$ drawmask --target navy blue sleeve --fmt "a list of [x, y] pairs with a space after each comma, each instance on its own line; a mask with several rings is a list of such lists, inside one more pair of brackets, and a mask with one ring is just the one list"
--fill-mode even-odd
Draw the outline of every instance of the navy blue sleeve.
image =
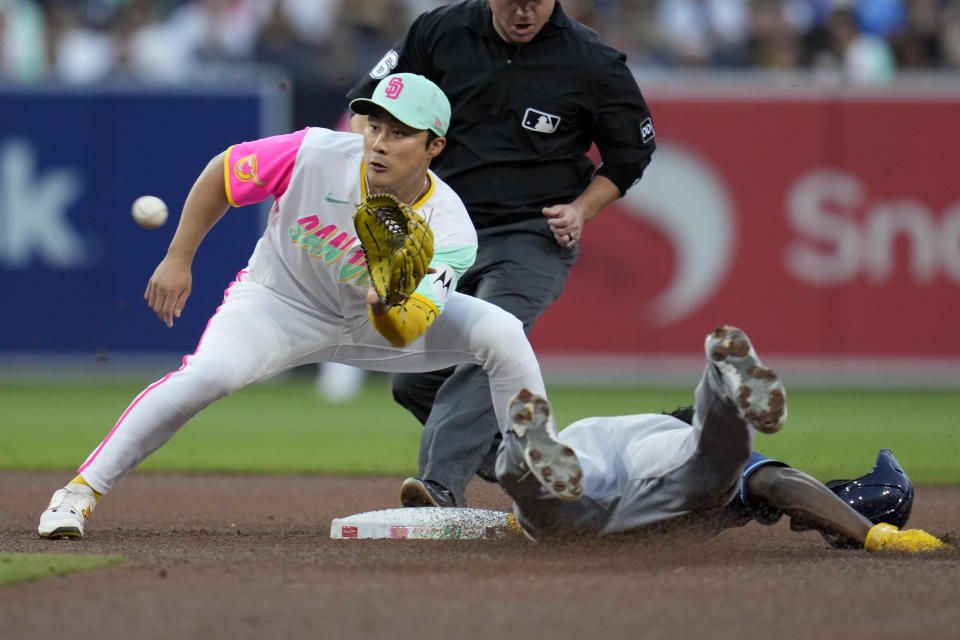
[[781, 511], [761, 502], [749, 500], [746, 491], [746, 481], [758, 469], [767, 465], [773, 465], [787, 467], [785, 463], [765, 456], [756, 452], [752, 452], [742, 474], [739, 492], [733, 499], [715, 518], [715, 523], [720, 529], [727, 528], [740, 527], [754, 521], [764, 525], [772, 525], [777, 523], [783, 515]]

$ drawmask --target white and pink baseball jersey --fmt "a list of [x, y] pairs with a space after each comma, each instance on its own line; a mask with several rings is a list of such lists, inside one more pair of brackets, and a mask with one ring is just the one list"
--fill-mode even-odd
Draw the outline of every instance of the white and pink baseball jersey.
[[[319, 128], [309, 128], [297, 132], [234, 145], [228, 149], [225, 159], [225, 178], [229, 200], [235, 207], [260, 202], [272, 196], [276, 198], [263, 236], [255, 248], [247, 270], [251, 279], [287, 297], [344, 318], [366, 316], [366, 291], [369, 284], [364, 256], [353, 225], [354, 204], [366, 198], [362, 136]], [[412, 207], [426, 219], [434, 234], [435, 253], [431, 265], [448, 264], [458, 279], [476, 258], [477, 236], [463, 203], [450, 187], [430, 171], [430, 188]], [[432, 289], [430, 279], [424, 279], [417, 291], [432, 300], [442, 312], [445, 295]], [[447, 288], [452, 293], [455, 281]]]

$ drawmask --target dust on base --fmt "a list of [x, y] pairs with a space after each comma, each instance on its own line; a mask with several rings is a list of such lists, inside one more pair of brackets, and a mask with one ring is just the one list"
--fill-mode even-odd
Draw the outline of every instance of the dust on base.
[[396, 508], [365, 512], [334, 519], [331, 524], [330, 538], [335, 539], [443, 540], [493, 539], [522, 536], [522, 531], [512, 514], [502, 511], [468, 508], [419, 507], [415, 508]]

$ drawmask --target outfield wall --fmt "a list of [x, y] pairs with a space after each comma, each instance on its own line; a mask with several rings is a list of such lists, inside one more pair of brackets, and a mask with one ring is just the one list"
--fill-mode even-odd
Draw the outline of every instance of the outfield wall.
[[[148, 352], [191, 352], [229, 282], [244, 265], [263, 227], [267, 208], [252, 207], [230, 211], [207, 237], [193, 267], [193, 293], [181, 320], [168, 330], [142, 302], [147, 280], [166, 251], [190, 187], [210, 159], [234, 143], [287, 131], [290, 116], [289, 96], [266, 76], [252, 81], [203, 82], [171, 88], [134, 84], [115, 84], [90, 87], [55, 85], [0, 85], [0, 259], [4, 312], [0, 315], [0, 352], [7, 362], [23, 362], [25, 354], [68, 355], [79, 361], [103, 361], [122, 354]], [[134, 200], [145, 193], [161, 197], [172, 215], [164, 228], [149, 231], [136, 225], [129, 212]]]
[[686, 379], [702, 366], [703, 334], [719, 323], [746, 327], [759, 348], [804, 382], [955, 386], [960, 383], [960, 189], [956, 156], [960, 143], [960, 82], [938, 80], [906, 83], [881, 90], [849, 90], [793, 85], [694, 83], [650, 86], [646, 91], [654, 119], [658, 149], [643, 181], [586, 227], [581, 255], [562, 297], [537, 323], [531, 340], [547, 366], [575, 381], [589, 365], [610, 379]]

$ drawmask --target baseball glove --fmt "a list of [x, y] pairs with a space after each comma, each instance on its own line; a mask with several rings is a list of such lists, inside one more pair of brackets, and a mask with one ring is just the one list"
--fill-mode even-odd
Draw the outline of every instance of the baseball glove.
[[408, 205], [401, 202], [394, 196], [386, 194], [369, 195], [363, 202], [357, 204], [354, 216], [354, 225], [364, 252], [371, 283], [382, 303], [390, 306], [401, 305], [409, 298], [425, 275], [433, 254], [433, 233], [426, 221]]

